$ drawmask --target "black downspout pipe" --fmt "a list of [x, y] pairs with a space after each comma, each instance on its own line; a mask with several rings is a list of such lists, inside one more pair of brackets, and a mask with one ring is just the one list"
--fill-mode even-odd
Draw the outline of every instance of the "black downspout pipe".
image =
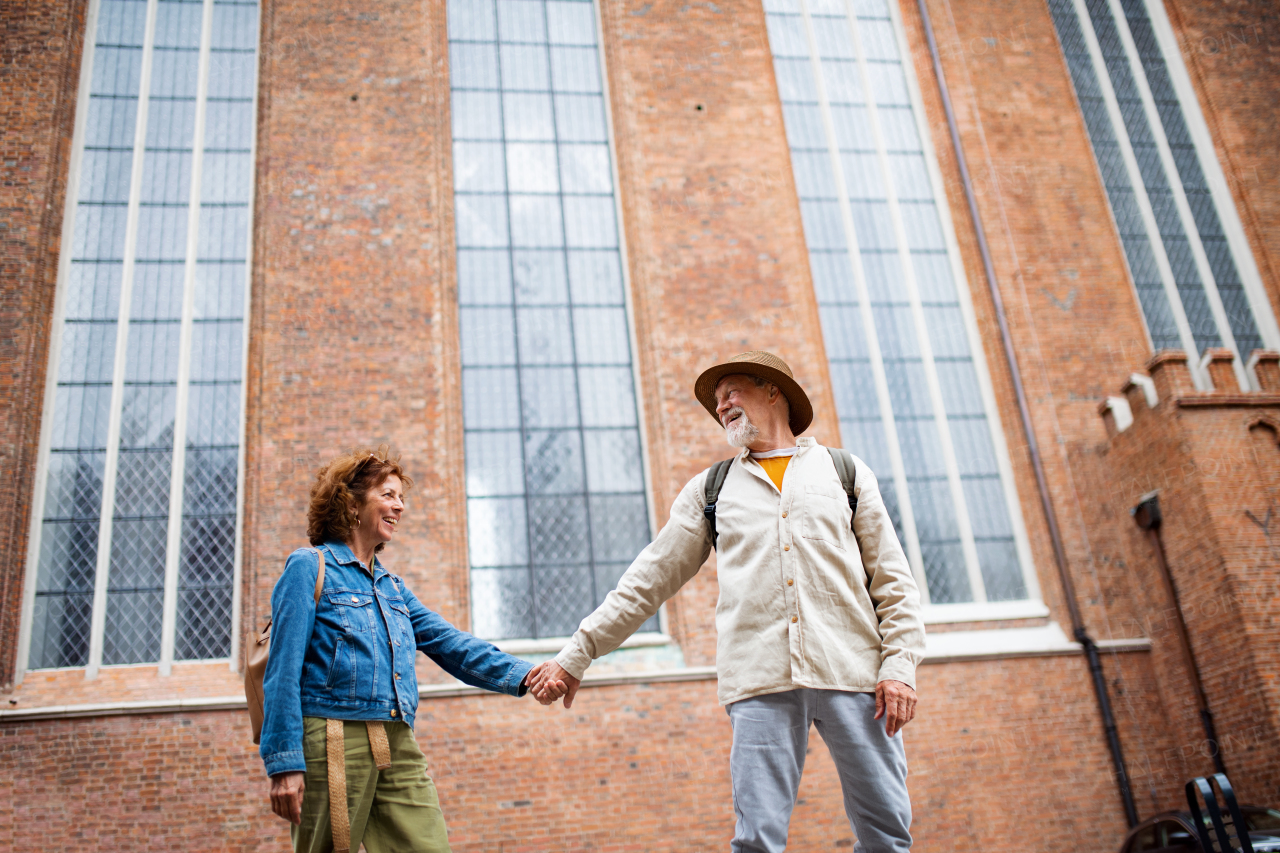
[[1215, 772], [1226, 775], [1227, 771], [1216, 729], [1196, 659], [1191, 645], [1178, 590], [1168, 565], [1162, 535], [1162, 514], [1157, 493], [1146, 495], [1131, 511], [1137, 525], [1145, 532], [1152, 543], [1166, 592], [1171, 599], [1176, 616], [1175, 621], [1184, 657], [1184, 662], [1191, 680], [1198, 710], [1205, 736], [1212, 749]]
[[1073, 581], [1069, 573], [1065, 549], [1050, 494], [1009, 327], [990, 252], [960, 137], [930, 17], [925, 0], [917, 0], [965, 193], [974, 227], [1014, 389], [1042, 506], [1048, 526], [1058, 570], [1073, 628], [1073, 636], [1085, 651], [1127, 821], [1130, 829], [1138, 824], [1138, 815], [1097, 647], [1084, 626]]

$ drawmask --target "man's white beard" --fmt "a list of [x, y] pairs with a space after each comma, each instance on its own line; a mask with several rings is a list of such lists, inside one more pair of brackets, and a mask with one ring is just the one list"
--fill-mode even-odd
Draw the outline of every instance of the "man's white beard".
[[734, 447], [743, 448], [748, 447], [760, 437], [760, 429], [750, 422], [745, 412], [739, 406], [727, 412], [725, 417], [729, 418], [738, 413], [742, 415], [726, 427], [726, 437], [729, 445]]

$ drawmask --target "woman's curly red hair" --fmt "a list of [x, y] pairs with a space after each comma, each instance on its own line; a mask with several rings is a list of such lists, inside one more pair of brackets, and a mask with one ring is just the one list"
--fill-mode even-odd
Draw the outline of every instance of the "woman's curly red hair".
[[[412, 479], [406, 474], [398, 456], [392, 457], [388, 445], [381, 445], [377, 449], [359, 448], [335, 458], [318, 470], [311, 490], [307, 518], [307, 535], [312, 546], [318, 546], [327, 541], [347, 542], [368, 491], [381, 485], [388, 476], [395, 475], [401, 480], [403, 490], [407, 492], [413, 485]], [[384, 544], [379, 544], [374, 551], [380, 551]]]

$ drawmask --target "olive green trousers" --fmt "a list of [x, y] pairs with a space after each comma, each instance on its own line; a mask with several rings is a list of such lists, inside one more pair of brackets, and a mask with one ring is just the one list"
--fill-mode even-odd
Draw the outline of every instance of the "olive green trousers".
[[[389, 769], [378, 771], [372, 754], [365, 722], [347, 721], [343, 727], [347, 788], [347, 807], [350, 818], [351, 851], [358, 851], [362, 842], [367, 853], [450, 853], [446, 829], [434, 784], [427, 773], [427, 764], [408, 724], [386, 723], [392, 765]], [[306, 766], [301, 825], [291, 828], [294, 853], [329, 853], [333, 850], [326, 750], [326, 722], [323, 718], [304, 717], [304, 754]]]

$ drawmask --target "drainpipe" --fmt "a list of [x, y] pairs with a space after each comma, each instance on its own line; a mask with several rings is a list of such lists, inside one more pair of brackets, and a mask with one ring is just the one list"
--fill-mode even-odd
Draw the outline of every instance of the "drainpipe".
[[1213, 751], [1212, 755], [1216, 773], [1227, 774], [1212, 715], [1203, 686], [1198, 665], [1191, 645], [1178, 590], [1169, 568], [1161, 532], [1162, 516], [1157, 491], [1144, 496], [1138, 505], [1131, 510], [1136, 523], [1147, 535], [1152, 544], [1159, 570], [1166, 592], [1173, 604], [1176, 615], [1175, 623], [1187, 671], [1192, 682], [1197, 707], [1206, 738]]
[[1085, 651], [1116, 779], [1129, 827], [1137, 826], [1138, 816], [1097, 646], [1084, 626], [1073, 581], [1070, 575], [1062, 537], [1055, 514], [1016, 356], [982, 220], [979, 214], [974, 191], [945, 78], [935, 37], [925, 0], [917, 0], [965, 193], [974, 227], [1014, 389], [1042, 506], [1049, 530], [1058, 571], [1071, 621], [1074, 637]]

